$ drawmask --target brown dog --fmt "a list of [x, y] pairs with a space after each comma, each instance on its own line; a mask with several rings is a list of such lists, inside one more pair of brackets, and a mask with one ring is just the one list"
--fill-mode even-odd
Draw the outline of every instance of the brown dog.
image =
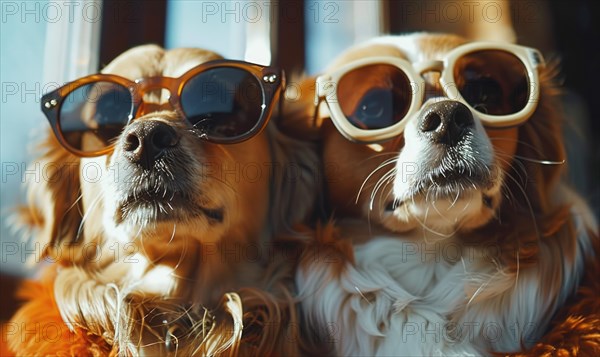
[[[296, 101], [288, 119], [294, 130], [320, 142], [327, 184], [325, 190], [338, 230], [327, 227], [316, 232], [315, 246], [307, 250], [296, 277], [306, 320], [313, 329], [330, 332], [326, 337], [337, 355], [474, 355], [517, 352], [541, 342], [552, 318], [577, 288], [586, 269], [597, 267], [598, 226], [584, 201], [561, 181], [564, 159], [558, 91], [552, 81], [553, 67], [545, 65], [540, 54], [532, 49], [500, 43], [472, 43], [451, 35], [416, 34], [379, 38], [353, 48], [340, 56], [316, 81], [309, 80], [301, 86], [303, 97]], [[599, 351], [596, 322], [599, 305], [588, 298], [589, 318], [580, 323], [568, 321], [565, 326], [580, 326], [584, 341], [565, 347], [571, 350]], [[538, 351], [548, 351], [548, 345], [540, 344]]]
[[[313, 179], [308, 173], [316, 157], [309, 147], [283, 136], [267, 122], [276, 105], [285, 80], [280, 70], [224, 60], [215, 53], [198, 49], [164, 50], [156, 46], [141, 46], [125, 52], [103, 69], [103, 75], [84, 78], [44, 97], [43, 104], [55, 131], [42, 146], [41, 166], [48, 167], [48, 180], [30, 186], [30, 205], [21, 210], [22, 218], [33, 227], [33, 238], [45, 247], [45, 254], [62, 265], [53, 279], [53, 296], [66, 325], [102, 337], [115, 351], [125, 354], [177, 352], [184, 355], [243, 354], [298, 354], [291, 268], [292, 261], [281, 259], [273, 236], [305, 218], [314, 203]], [[11, 345], [22, 354], [41, 352], [16, 337]], [[36, 322], [29, 309], [17, 314], [13, 322]], [[133, 121], [126, 118], [131, 106]]]

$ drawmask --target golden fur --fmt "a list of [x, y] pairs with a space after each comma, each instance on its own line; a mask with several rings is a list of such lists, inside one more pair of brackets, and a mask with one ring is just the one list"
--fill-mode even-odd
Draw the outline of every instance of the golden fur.
[[[197, 138], [159, 92], [147, 93], [143, 116], [137, 122], [154, 120], [169, 124], [179, 132], [186, 167], [195, 173], [193, 199], [205, 208], [222, 210], [221, 221], [207, 216], [183, 216], [175, 220], [153, 221], [142, 215], [120, 222], [114, 209], [121, 188], [130, 172], [114, 166], [121, 154], [119, 140], [113, 153], [101, 157], [82, 159], [69, 153], [50, 134], [40, 149], [43, 153], [38, 161], [42, 167], [48, 167], [48, 179], [29, 186], [29, 205], [19, 209], [21, 219], [30, 229], [30, 236], [43, 247], [45, 256], [61, 265], [53, 281], [52, 291], [63, 321], [69, 326], [103, 338], [111, 346], [113, 353], [125, 354], [177, 352], [182, 355], [235, 355], [239, 353], [261, 355], [294, 355], [299, 353], [302, 344], [297, 338], [296, 306], [291, 269], [293, 262], [271, 238], [277, 233], [289, 231], [289, 227], [307, 217], [314, 201], [314, 177], [311, 172], [316, 158], [310, 147], [283, 135], [272, 125], [250, 140], [234, 145], [211, 144]], [[110, 63], [102, 72], [134, 79], [158, 75], [177, 77], [198, 64], [220, 58], [217, 54], [199, 49], [179, 49], [166, 51], [157, 46], [149, 45], [131, 49]], [[101, 168], [102, 180], [85, 179], [85, 165]], [[260, 176], [249, 179], [239, 172], [246, 166], [261, 167]], [[35, 321], [37, 317], [20, 310], [12, 321]], [[16, 336], [12, 344], [14, 350], [25, 353]]]
[[[62, 319], [54, 298], [54, 291], [53, 286], [56, 275], [56, 266], [46, 268], [41, 279], [34, 281], [28, 281], [24, 283], [17, 294], [18, 298], [27, 302], [15, 315], [9, 324], [10, 328], [6, 337], [12, 351], [18, 352], [18, 355], [46, 355], [69, 356], [106, 356], [110, 355], [111, 347], [100, 336], [94, 335], [81, 328], [69, 329]], [[44, 333], [23, 333], [26, 329], [36, 325], [39, 331], [47, 331], [44, 339]]]

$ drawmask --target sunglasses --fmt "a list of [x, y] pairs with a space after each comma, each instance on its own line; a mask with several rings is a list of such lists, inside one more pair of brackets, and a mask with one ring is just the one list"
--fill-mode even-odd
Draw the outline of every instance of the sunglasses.
[[401, 134], [409, 118], [417, 112], [427, 98], [423, 76], [424, 72], [439, 72], [439, 85], [447, 98], [461, 102], [475, 112], [485, 126], [494, 127], [506, 127], [518, 125], [527, 120], [534, 112], [539, 98], [538, 73], [537, 69], [545, 65], [540, 52], [531, 48], [515, 45], [479, 42], [459, 46], [448, 53], [442, 60], [413, 63], [394, 57], [371, 57], [352, 62], [330, 73], [317, 77], [315, 103], [317, 110], [323, 99], [327, 104], [331, 119], [339, 131], [349, 140], [368, 143], [385, 141]]
[[169, 91], [169, 104], [199, 133], [201, 138], [209, 142], [221, 144], [239, 143], [256, 135], [266, 126], [275, 102], [279, 99], [284, 83], [283, 71], [275, 67], [267, 67], [240, 61], [218, 60], [202, 64], [188, 71], [179, 78], [161, 77], [142, 78], [134, 81], [115, 75], [105, 74], [90, 75], [72, 82], [44, 95], [41, 100], [42, 110], [48, 119], [55, 135], [63, 147], [76, 155], [85, 157], [98, 156], [110, 152], [115, 141], [129, 122], [144, 115], [145, 97], [165, 89]]

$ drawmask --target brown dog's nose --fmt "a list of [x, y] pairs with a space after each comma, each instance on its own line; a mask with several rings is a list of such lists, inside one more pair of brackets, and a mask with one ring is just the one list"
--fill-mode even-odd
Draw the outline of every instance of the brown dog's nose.
[[166, 123], [151, 120], [133, 122], [126, 130], [125, 133], [123, 148], [125, 157], [133, 163], [137, 163], [147, 170], [152, 168], [157, 159], [163, 156], [167, 149], [175, 147], [179, 141], [179, 137], [174, 129]]
[[418, 128], [420, 132], [434, 142], [450, 146], [456, 145], [474, 125], [474, 119], [469, 108], [460, 102], [448, 100], [434, 103], [424, 110], [419, 119]]

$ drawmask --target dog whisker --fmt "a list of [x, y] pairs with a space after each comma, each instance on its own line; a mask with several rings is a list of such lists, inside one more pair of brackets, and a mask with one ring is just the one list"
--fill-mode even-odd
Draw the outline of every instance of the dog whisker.
[[[390, 156], [394, 159], [397, 157], [398, 153], [396, 152], [383, 152], [385, 153], [380, 153], [367, 157], [367, 158], [357, 162], [354, 166], [359, 167], [361, 167], [366, 163], [373, 160], [381, 158], [381, 157]], [[386, 159], [386, 161], [388, 160], [390, 159]]]
[[[532, 150], [536, 153], [540, 155], [540, 157], [544, 155], [539, 149], [530, 143], [523, 141], [519, 139], [515, 139], [495, 137], [496, 138], [490, 138], [491, 141], [501, 141], [514, 142], [520, 145], [525, 146]], [[513, 156], [522, 160], [529, 161], [536, 163], [551, 165], [561, 165], [566, 163], [566, 160], [539, 159], [524, 157], [516, 154]]]
[[375, 202], [376, 195], [379, 190], [386, 182], [386, 181], [393, 180], [396, 174], [396, 168], [392, 168], [392, 169], [383, 175], [376, 183], [372, 192], [370, 196], [370, 199], [369, 210], [373, 211], [374, 200]]
[[[506, 155], [506, 154], [498, 153], [496, 155], [496, 159], [502, 163], [504, 163], [508, 166], [512, 168], [517, 175], [519, 176], [520, 182], [525, 183], [528, 176], [528, 173], [526, 168], [522, 162], [517, 160], [511, 161], [507, 160], [511, 158], [511, 156]], [[513, 166], [517, 164], [517, 167]]]
[[[426, 208], [425, 218], [422, 221], [418, 216], [412, 215], [416, 222], [426, 231], [437, 236], [441, 237], [445, 239], [453, 236], [460, 230], [460, 226], [454, 228], [454, 230], [449, 233], [445, 233], [428, 226], [426, 223], [429, 208], [429, 204]], [[433, 242], [429, 241], [425, 235], [424, 231], [424, 239], [428, 244]], [[413, 200], [413, 204], [417, 204], [414, 201], [414, 195], [412, 199]]]
[[165, 208], [164, 208], [162, 204], [158, 204], [157, 206], [159, 207], [160, 212], [164, 212], [164, 214], [168, 214], [168, 213]]
[[[452, 224], [456, 223], [457, 219], [457, 217], [454, 217], [454, 219], [449, 219], [446, 217], [446, 213], [443, 213], [442, 214], [436, 204], [438, 202], [434, 199], [431, 204], [427, 206], [426, 216], [426, 218], [429, 211], [429, 208], [432, 207], [439, 217], [443, 218], [446, 222], [448, 222]], [[425, 218], [424, 221], [426, 221]]]
[[[519, 190], [527, 206], [527, 208], [532, 219], [532, 224], [537, 237], [541, 236], [540, 232], [538, 228], [537, 221], [533, 207], [529, 198], [525, 190], [519, 182], [511, 175], [507, 173], [506, 172], [506, 177], [514, 183]], [[510, 191], [510, 187], [506, 187], [509, 189]]]
[[[380, 190], [380, 199], [378, 202], [378, 207], [377, 211], [379, 212], [379, 218], [381, 219], [386, 211], [387, 211], [387, 206], [386, 202], [388, 202], [388, 198], [393, 195], [393, 191], [387, 189], [390, 184], [393, 184], [394, 180], [393, 176], [385, 180], [385, 182]], [[393, 202], [396, 199], [392, 200], [392, 205], [393, 207]]]
[[[462, 214], [467, 211], [467, 210], [471, 204], [473, 200], [472, 194], [471, 192], [469, 199], [463, 207], [463, 208], [460, 213]], [[458, 217], [457, 215], [455, 222], [456, 224], [456, 220], [458, 219]]]
[[461, 193], [462, 192], [457, 190], [455, 198], [454, 198], [449, 207], [449, 209], [453, 208], [457, 202], [461, 194]]
[[556, 161], [548, 160], [539, 160], [525, 157], [518, 155], [515, 154], [514, 157], [520, 160], [536, 163], [544, 165], [562, 165], [566, 163], [566, 159]]
[[75, 239], [76, 242], [79, 241], [80, 236], [83, 231], [83, 227], [90, 214], [92, 213], [96, 206], [101, 200], [102, 196], [103, 195], [99, 194], [93, 200], [89, 207], [86, 210], [83, 216], [79, 225]]
[[357, 204], [360, 197], [362, 191], [369, 179], [378, 171], [388, 165], [396, 163], [399, 159], [396, 157], [386, 160], [377, 166], [366, 178], [361, 185], [358, 191], [355, 201]]
[[[397, 198], [393, 197], [393, 200], [391, 202], [391, 209], [388, 209], [387, 206], [384, 206], [388, 200], [393, 194], [393, 190], [387, 190], [387, 192], [380, 202], [380, 217], [382, 217], [385, 212], [386, 211], [391, 210], [389, 211], [394, 211], [397, 207]], [[389, 178], [386, 183], [382, 189], [382, 192], [385, 192], [387, 187], [394, 182], [394, 178]]]

